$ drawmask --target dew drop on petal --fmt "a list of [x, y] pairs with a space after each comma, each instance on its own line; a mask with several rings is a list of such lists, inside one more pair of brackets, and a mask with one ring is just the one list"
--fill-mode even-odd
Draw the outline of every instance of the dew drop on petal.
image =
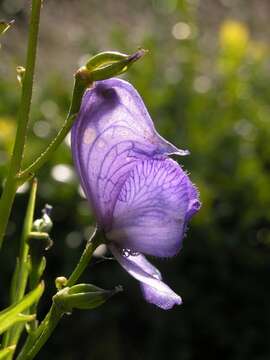
[[139, 254], [139, 253], [127, 248], [123, 248], [122, 251], [122, 255], [126, 257], [133, 256], [138, 256]]

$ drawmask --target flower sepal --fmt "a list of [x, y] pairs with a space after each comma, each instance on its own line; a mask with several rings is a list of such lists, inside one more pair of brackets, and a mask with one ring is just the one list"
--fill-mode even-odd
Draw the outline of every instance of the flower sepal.
[[122, 286], [117, 286], [112, 290], [105, 290], [94, 285], [90, 284], [79, 284], [71, 287], [66, 287], [59, 291], [57, 293], [53, 298], [54, 303], [60, 308], [63, 313], [71, 313], [73, 309], [93, 309], [101, 305], [105, 302], [111, 297], [122, 290]]

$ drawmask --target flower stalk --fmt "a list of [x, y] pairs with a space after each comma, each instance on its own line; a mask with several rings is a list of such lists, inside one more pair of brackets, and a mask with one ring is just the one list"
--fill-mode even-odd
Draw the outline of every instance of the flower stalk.
[[84, 74], [77, 72], [75, 76], [74, 86], [70, 108], [66, 119], [62, 127], [56, 136], [41, 155], [27, 168], [23, 170], [17, 175], [17, 179], [20, 185], [33, 177], [38, 170], [45, 164], [53, 153], [55, 151], [65, 138], [70, 130], [78, 112], [80, 108], [81, 101], [84, 93], [87, 87], [91, 85], [90, 80]]
[[[37, 329], [29, 334], [24, 346], [21, 351], [16, 360], [32, 360], [40, 350], [49, 338], [66, 311], [54, 302], [46, 316]], [[96, 230], [93, 234], [91, 238], [88, 242], [84, 251], [77, 265], [67, 281], [66, 286], [70, 287], [75, 285], [81, 275], [88, 265], [96, 248], [100, 245], [103, 241], [101, 234]]]
[[33, 84], [36, 60], [38, 38], [40, 17], [40, 13], [42, 4], [42, 0], [32, 0], [32, 5], [30, 25], [28, 47], [27, 52], [26, 69], [24, 79], [22, 86], [21, 98], [21, 102], [18, 115], [18, 123], [13, 151], [6, 181], [0, 201], [0, 248], [2, 244], [5, 232], [12, 206], [18, 186], [17, 175], [21, 169], [21, 165], [24, 153], [24, 149], [29, 118], [31, 104]]
[[[12, 305], [13, 304], [21, 300], [24, 296], [26, 288], [28, 278], [29, 274], [29, 250], [28, 237], [32, 227], [37, 189], [37, 181], [38, 180], [34, 179], [31, 191], [28, 205], [25, 218], [20, 248], [20, 252], [19, 256], [12, 280], [11, 287], [10, 301]], [[4, 346], [12, 345], [16, 346], [20, 337], [21, 333], [23, 329], [23, 325], [19, 324], [16, 324], [5, 333], [4, 340]]]

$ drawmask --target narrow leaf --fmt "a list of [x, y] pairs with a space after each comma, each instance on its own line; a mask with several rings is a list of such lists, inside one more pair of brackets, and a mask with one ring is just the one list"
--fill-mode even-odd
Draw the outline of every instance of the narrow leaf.
[[2, 360], [6, 359], [8, 355], [10, 355], [15, 351], [16, 347], [17, 346], [14, 345], [7, 347], [1, 350], [0, 351], [0, 360]]
[[44, 290], [44, 283], [42, 282], [32, 291], [25, 296], [22, 300], [15, 304], [0, 312], [0, 335], [4, 332], [11, 326], [19, 322], [26, 322], [30, 321], [34, 319], [33, 315], [28, 315], [20, 314], [24, 311], [40, 298]]

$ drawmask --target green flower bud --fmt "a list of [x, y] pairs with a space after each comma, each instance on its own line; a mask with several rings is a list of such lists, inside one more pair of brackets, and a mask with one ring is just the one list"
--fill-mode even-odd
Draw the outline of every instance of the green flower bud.
[[128, 55], [119, 52], [111, 51], [106, 51], [108, 52], [103, 52], [98, 54], [94, 56], [87, 62], [86, 67], [86, 68], [91, 71], [105, 66], [106, 65], [111, 64], [118, 61], [127, 59]]
[[86, 64], [86, 65], [80, 68], [75, 75], [77, 79], [80, 79], [84, 83], [90, 85], [94, 81], [98, 81], [108, 79], [115, 76], [119, 75], [127, 71], [132, 64], [141, 58], [145, 55], [147, 51], [143, 49], [141, 49], [131, 55], [124, 54], [117, 52], [110, 51], [108, 52], [103, 52], [92, 57]]
[[[117, 56], [119, 56], [118, 60], [105, 61], [105, 58], [103, 61], [102, 65], [100, 65], [92, 70], [91, 69], [91, 74], [92, 78], [94, 81], [103, 80], [119, 75], [127, 71], [132, 64], [144, 56], [146, 52], [146, 51], [142, 49], [140, 50], [139, 50], [135, 53], [131, 55], [124, 55], [119, 53]], [[115, 58], [116, 54], [115, 53], [112, 57], [112, 53], [111, 52], [109, 56], [108, 54], [108, 59], [111, 57]], [[88, 67], [90, 62], [91, 65], [91, 58], [88, 63]]]
[[121, 286], [114, 287], [116, 288], [112, 290], [105, 290], [95, 286], [91, 284], [79, 284], [69, 288], [69, 287], [64, 288], [57, 293], [53, 298], [54, 303], [65, 313], [70, 313], [74, 309], [92, 309], [97, 307], [101, 305], [112, 296], [119, 292], [123, 290]]
[[66, 286], [67, 282], [68, 281], [66, 277], [62, 276], [58, 277], [55, 280], [55, 285], [57, 289], [57, 290], [61, 290], [62, 289]]

